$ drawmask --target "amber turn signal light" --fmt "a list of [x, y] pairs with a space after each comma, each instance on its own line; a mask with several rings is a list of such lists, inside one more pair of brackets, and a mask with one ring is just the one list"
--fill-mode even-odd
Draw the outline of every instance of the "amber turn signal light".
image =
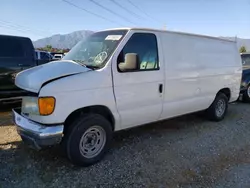
[[53, 113], [55, 106], [55, 102], [56, 102], [54, 97], [40, 97], [38, 100], [39, 107], [39, 111], [40, 115], [49, 115]]

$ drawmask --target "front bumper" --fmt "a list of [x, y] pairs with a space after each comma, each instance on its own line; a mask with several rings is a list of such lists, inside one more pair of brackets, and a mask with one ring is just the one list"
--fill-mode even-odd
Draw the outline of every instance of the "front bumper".
[[62, 139], [63, 131], [64, 126], [62, 125], [46, 126], [35, 122], [30, 120], [23, 116], [21, 114], [19, 109], [14, 109], [13, 108], [12, 113], [13, 120], [16, 126], [18, 134], [20, 135], [24, 143], [25, 143], [34, 148], [39, 150], [45, 147], [55, 145], [60, 143]]

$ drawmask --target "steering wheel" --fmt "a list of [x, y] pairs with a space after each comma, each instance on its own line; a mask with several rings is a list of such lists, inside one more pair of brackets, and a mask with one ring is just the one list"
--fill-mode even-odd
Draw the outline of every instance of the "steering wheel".
[[105, 59], [106, 59], [108, 55], [107, 52], [103, 51], [104, 52], [100, 52], [94, 59], [95, 64], [100, 65], [98, 64], [102, 64]]

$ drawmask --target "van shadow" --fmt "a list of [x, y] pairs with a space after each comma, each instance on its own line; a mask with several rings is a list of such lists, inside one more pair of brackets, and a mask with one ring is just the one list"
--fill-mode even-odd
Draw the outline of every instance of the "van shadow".
[[[114, 139], [116, 143], [122, 143], [125, 141], [130, 142], [129, 140], [136, 137], [138, 138], [142, 137], [142, 138], [150, 136], [156, 136], [161, 134], [164, 132], [174, 132], [188, 128], [191, 128], [202, 122], [204, 122], [204, 116], [202, 112], [198, 112], [200, 113], [195, 113], [182, 116], [160, 121], [161, 122], [156, 122], [140, 126], [130, 129], [119, 131], [114, 135]], [[114, 145], [115, 148], [117, 144]]]
[[[70, 169], [74, 167], [68, 162], [67, 158], [62, 156], [61, 152], [61, 148], [57, 146], [58, 147], [49, 148], [41, 151], [37, 151], [30, 148], [21, 141], [16, 141], [0, 144], [0, 170], [1, 168], [0, 175], [0, 184], [6, 184], [12, 182], [13, 178], [17, 183], [23, 179], [30, 179], [25, 177], [28, 176], [37, 178], [45, 184], [52, 182], [56, 177], [58, 173], [58, 170], [62, 169], [66, 166]], [[62, 177], [58, 177], [61, 179]]]

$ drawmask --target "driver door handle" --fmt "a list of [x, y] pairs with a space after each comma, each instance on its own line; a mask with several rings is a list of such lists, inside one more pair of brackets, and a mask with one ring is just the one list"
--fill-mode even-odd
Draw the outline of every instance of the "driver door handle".
[[162, 93], [163, 91], [163, 84], [159, 84], [159, 93]]

